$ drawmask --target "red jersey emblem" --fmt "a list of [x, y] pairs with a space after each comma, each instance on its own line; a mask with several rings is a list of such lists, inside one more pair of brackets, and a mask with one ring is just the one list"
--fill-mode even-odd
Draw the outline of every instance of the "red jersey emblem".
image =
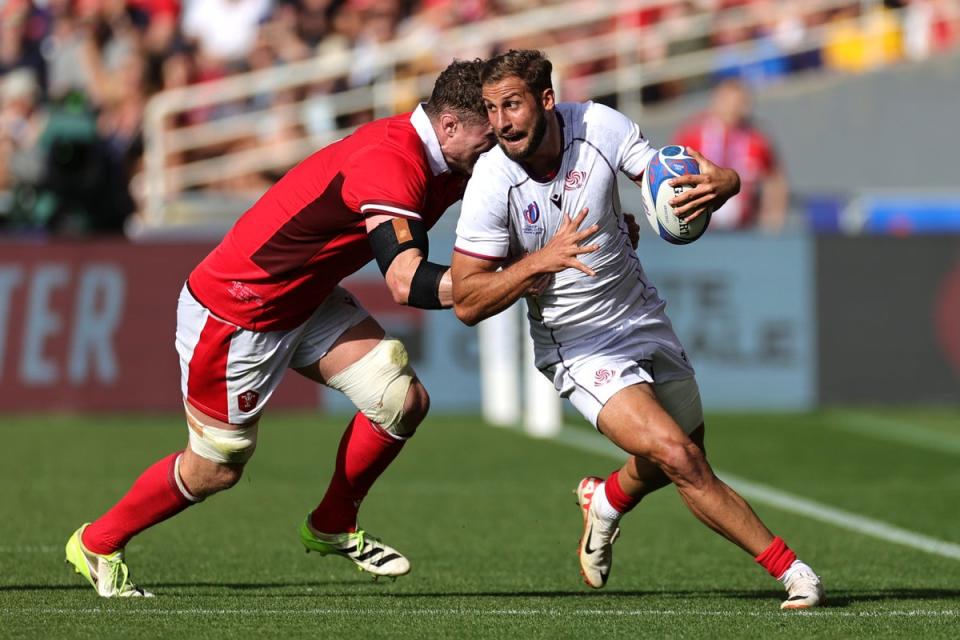
[[249, 390], [242, 393], [237, 396], [239, 410], [245, 413], [250, 412], [256, 408], [259, 398], [259, 393], [255, 391]]

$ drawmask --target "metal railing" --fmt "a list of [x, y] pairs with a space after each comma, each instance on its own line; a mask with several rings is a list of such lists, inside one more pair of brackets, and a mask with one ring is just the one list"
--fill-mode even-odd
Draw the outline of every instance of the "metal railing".
[[[334, 126], [319, 132], [304, 127], [308, 107], [321, 103], [330, 122], [341, 122], [353, 116], [381, 117], [395, 112], [404, 95], [419, 101], [429, 95], [437, 71], [406, 75], [404, 69], [441, 50], [461, 59], [489, 53], [506, 42], [539, 47], [553, 60], [559, 97], [563, 100], [565, 87], [576, 80], [581, 94], [615, 96], [619, 108], [637, 117], [641, 108], [640, 89], [657, 83], [708, 75], [716, 69], [716, 49], [707, 48], [651, 61], [640, 51], [643, 38], [660, 37], [665, 46], [680, 40], [699, 39], [706, 43], [715, 27], [716, 15], [698, 14], [669, 18], [650, 28], [627, 24], [626, 15], [663, 3], [659, 0], [623, 0], [615, 2], [577, 0], [444, 31], [427, 49], [414, 35], [381, 44], [367, 61], [373, 84], [327, 93], [310, 93], [310, 87], [329, 85], [349, 76], [357, 63], [352, 51], [342, 51], [261, 71], [257, 71], [156, 94], [148, 102], [144, 122], [145, 151], [143, 172], [133, 181], [144, 197], [139, 226], [149, 228], [194, 221], [188, 212], [211, 207], [195, 207], [183, 204], [192, 200], [231, 195], [236, 199], [236, 189], [218, 192], [211, 185], [258, 172], [286, 170], [318, 148], [349, 133], [355, 126]], [[268, 118], [285, 120], [305, 129], [303, 133], [278, 145], [256, 145], [253, 132]], [[876, 0], [812, 0], [795, 4], [806, 14], [850, 6], [873, 6]], [[724, 24], [747, 28], [757, 26], [767, 17], [739, 8], [722, 13]], [[177, 119], [197, 110], [220, 109], [237, 112], [190, 126], [176, 126]], [[308, 94], [290, 102], [253, 109], [248, 105], [256, 96], [272, 96], [295, 89]], [[824, 40], [824, 25], [808, 30], [805, 39], [783, 54], [819, 49]], [[744, 63], [761, 61], [770, 53], [758, 51], [751, 40], [723, 49], [740, 56]], [[574, 77], [573, 72], [597, 62], [602, 69]], [[247, 148], [228, 149], [232, 142], [247, 141]], [[441, 68], [447, 63], [438, 60], [432, 66]]]

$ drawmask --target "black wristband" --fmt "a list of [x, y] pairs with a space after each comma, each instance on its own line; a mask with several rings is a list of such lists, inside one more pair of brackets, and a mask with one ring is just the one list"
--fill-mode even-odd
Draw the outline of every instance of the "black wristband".
[[412, 277], [408, 299], [408, 305], [423, 309], [440, 309], [444, 308], [439, 299], [439, 288], [442, 277], [449, 267], [422, 260]]

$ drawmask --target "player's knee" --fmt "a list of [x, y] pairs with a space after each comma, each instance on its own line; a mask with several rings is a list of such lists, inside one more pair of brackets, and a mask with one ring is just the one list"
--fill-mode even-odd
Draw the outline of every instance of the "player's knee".
[[240, 464], [217, 464], [207, 476], [205, 485], [200, 497], [206, 497], [215, 493], [226, 490], [236, 485], [242, 477], [244, 465]]
[[[390, 338], [383, 338], [371, 351], [355, 362], [327, 380], [327, 385], [344, 393], [368, 419], [379, 425], [387, 432], [401, 438], [409, 437], [425, 415], [429, 404], [429, 399], [410, 366], [407, 351], [400, 341]], [[420, 388], [410, 393], [415, 386]]]
[[661, 446], [654, 456], [657, 463], [674, 484], [681, 486], [701, 486], [710, 476], [709, 468], [701, 450], [694, 442], [688, 440], [684, 442], [672, 441]]
[[214, 462], [198, 455], [190, 446], [179, 462], [176, 470], [177, 476], [176, 480], [182, 491], [187, 494], [192, 500], [199, 501], [214, 494], [227, 489], [237, 484], [242, 476], [244, 467], [244, 463], [226, 463]]
[[406, 400], [404, 405], [403, 416], [400, 422], [396, 435], [401, 435], [406, 438], [412, 435], [425, 418], [429, 410], [430, 404], [430, 398], [426, 389], [418, 379], [414, 379], [409, 388]]

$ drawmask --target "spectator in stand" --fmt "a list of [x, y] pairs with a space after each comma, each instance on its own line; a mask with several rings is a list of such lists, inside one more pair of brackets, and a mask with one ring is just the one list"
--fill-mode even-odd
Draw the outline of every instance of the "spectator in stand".
[[852, 5], [838, 11], [829, 22], [823, 49], [824, 64], [830, 68], [850, 73], [857, 73], [891, 64], [901, 59], [903, 46], [900, 25], [887, 9], [881, 6], [874, 7], [862, 14], [858, 5]]
[[33, 72], [27, 68], [21, 68], [10, 72], [0, 78], [0, 191], [12, 189], [17, 182], [34, 178], [39, 170], [40, 161], [35, 148], [46, 123], [46, 115], [37, 102], [40, 91]]
[[272, 7], [271, 0], [187, 0], [184, 5], [182, 24], [182, 31], [186, 37], [196, 41], [203, 57], [226, 63], [232, 71], [250, 53], [256, 42], [260, 23], [269, 17]]
[[911, 0], [907, 6], [904, 27], [904, 43], [906, 55], [912, 59], [924, 59], [935, 53], [947, 50], [960, 39], [960, 4], [953, 0]]
[[770, 83], [783, 76], [787, 69], [787, 61], [772, 36], [772, 29], [769, 24], [758, 24], [755, 18], [751, 19], [735, 14], [720, 14], [717, 19], [712, 38], [714, 46], [718, 48], [715, 57], [715, 66], [714, 79], [720, 82], [730, 78], [739, 78], [752, 87], [758, 87]]
[[788, 182], [780, 164], [771, 139], [752, 122], [752, 97], [746, 85], [739, 79], [729, 79], [716, 86], [709, 109], [680, 128], [672, 137], [676, 143], [696, 149], [713, 162], [736, 170], [741, 178], [741, 188], [739, 194], [731, 198], [712, 215], [711, 225], [712, 229], [739, 230], [757, 227], [770, 232], [779, 232], [785, 224], [789, 197]]

